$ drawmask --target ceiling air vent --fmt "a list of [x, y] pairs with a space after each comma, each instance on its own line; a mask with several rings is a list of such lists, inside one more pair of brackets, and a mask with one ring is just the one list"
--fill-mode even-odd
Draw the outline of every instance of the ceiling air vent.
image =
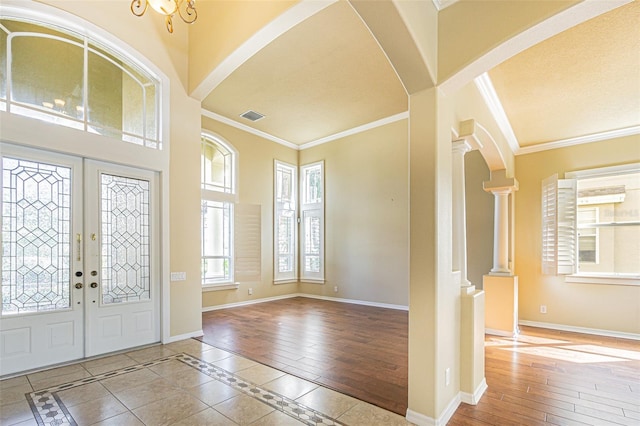
[[249, 120], [253, 122], [255, 122], [265, 117], [264, 115], [254, 111], [250, 110], [240, 115], [242, 117]]

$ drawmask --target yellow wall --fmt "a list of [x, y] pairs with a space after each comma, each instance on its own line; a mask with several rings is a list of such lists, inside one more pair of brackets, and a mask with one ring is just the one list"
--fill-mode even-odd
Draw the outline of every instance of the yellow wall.
[[[557, 172], [561, 179], [566, 172], [636, 162], [640, 161], [640, 135], [628, 137], [518, 156], [516, 158], [516, 177], [521, 185], [516, 197], [516, 242], [515, 246], [516, 272], [519, 278], [519, 311], [521, 320], [630, 333], [640, 333], [640, 286], [603, 285], [578, 283], [566, 283], [563, 276], [541, 275], [541, 180]], [[547, 314], [538, 313], [541, 304], [547, 305]]]
[[[302, 293], [408, 306], [408, 120], [403, 120], [311, 148], [300, 151], [300, 165], [325, 160], [325, 243], [326, 284], [322, 285], [303, 283], [299, 286]], [[338, 286], [338, 293], [334, 292], [334, 286]]]
[[[203, 293], [201, 305], [205, 308], [221, 304], [234, 303], [283, 295], [297, 292], [297, 284], [273, 284], [273, 192], [274, 186], [273, 179], [274, 159], [297, 165], [298, 159], [298, 152], [292, 149], [210, 119], [202, 117], [202, 127], [204, 131], [209, 131], [223, 138], [228, 142], [238, 151], [239, 159], [238, 171], [239, 204], [261, 205], [262, 236], [261, 241], [261, 282], [241, 282], [238, 290], [223, 290]], [[190, 167], [200, 173], [199, 150], [198, 155], [194, 157]], [[253, 288], [253, 295], [248, 295], [248, 288]]]

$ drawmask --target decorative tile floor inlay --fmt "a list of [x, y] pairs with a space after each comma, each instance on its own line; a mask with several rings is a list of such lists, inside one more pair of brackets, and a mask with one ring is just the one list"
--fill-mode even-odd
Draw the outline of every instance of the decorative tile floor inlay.
[[76, 426], [78, 425], [56, 393], [59, 392], [150, 367], [173, 360], [179, 361], [239, 391], [307, 425], [314, 426], [330, 425], [335, 426], [345, 426], [342, 422], [316, 410], [310, 408], [278, 393], [265, 389], [226, 370], [185, 353], [179, 353], [121, 369], [66, 383], [29, 393], [25, 395], [30, 405], [36, 421], [41, 426]]

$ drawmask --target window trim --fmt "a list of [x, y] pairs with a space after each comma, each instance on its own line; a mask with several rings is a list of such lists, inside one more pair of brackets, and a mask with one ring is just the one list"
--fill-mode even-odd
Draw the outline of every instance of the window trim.
[[[230, 229], [229, 242], [230, 274], [229, 279], [222, 280], [210, 283], [205, 283], [202, 274], [200, 278], [202, 290], [204, 292], [227, 290], [234, 290], [239, 288], [239, 283], [235, 282], [235, 244], [234, 240], [235, 236], [235, 208], [238, 198], [238, 173], [239, 155], [235, 147], [222, 137], [212, 132], [203, 130], [201, 133], [201, 158], [202, 156], [202, 146], [206, 143], [213, 145], [219, 144], [231, 153], [231, 191], [227, 192], [214, 189], [205, 189], [202, 180], [202, 169], [200, 173], [201, 201], [212, 201], [230, 204]], [[201, 252], [200, 261], [201, 263], [204, 257]], [[202, 240], [202, 228], [200, 232]]]
[[[71, 44], [83, 49], [83, 103], [85, 110], [81, 119], [68, 117], [16, 101], [11, 100], [13, 82], [11, 76], [11, 50], [7, 49], [7, 100], [2, 102], [5, 106], [5, 111], [10, 114], [12, 109], [29, 111], [29, 114], [13, 114], [35, 119], [92, 134], [85, 109], [90, 107], [86, 101], [88, 78], [87, 57], [88, 51], [97, 54], [121, 69], [124, 73], [129, 73], [125, 69], [95, 49], [112, 52], [116, 57], [146, 76], [154, 82], [156, 93], [154, 109], [156, 114], [155, 139], [148, 139], [146, 118], [149, 114], [144, 104], [143, 109], [145, 120], [143, 126], [142, 143], [132, 142], [131, 137], [140, 138], [122, 129], [112, 129], [119, 132], [121, 136], [117, 140], [131, 145], [140, 146], [156, 151], [169, 150], [170, 129], [168, 117], [170, 116], [170, 79], [142, 54], [104, 30], [96, 26], [60, 11], [45, 12], [41, 7], [51, 10], [45, 5], [29, 5], [29, 10], [19, 6], [0, 4], [0, 18], [17, 20], [45, 27], [51, 27], [60, 32], [79, 38], [81, 42], [42, 33], [26, 32], [8, 33], [7, 42], [16, 37], [41, 37]], [[63, 120], [75, 125], [60, 124]], [[109, 139], [117, 139], [104, 135]]]
[[[273, 194], [274, 211], [273, 228], [273, 283], [278, 284], [295, 283], [299, 281], [299, 232], [298, 228], [299, 220], [299, 209], [298, 204], [299, 200], [298, 177], [298, 166], [293, 164], [282, 161], [274, 159]], [[295, 198], [293, 202], [294, 230], [293, 240], [294, 246], [292, 251], [294, 264], [293, 271], [285, 273], [280, 273], [278, 268], [279, 260], [279, 221], [278, 221], [280, 209], [277, 199], [278, 189], [278, 184], [277, 175], [279, 166], [291, 170], [293, 175], [291, 181], [291, 192]]]
[[[595, 284], [613, 285], [640, 286], [640, 274], [626, 274], [588, 273], [578, 271], [565, 277], [565, 282], [572, 283]], [[640, 162], [636, 162], [622, 165], [573, 171], [565, 173], [566, 178], [576, 180], [620, 175], [640, 172]], [[615, 224], [611, 224], [607, 226], [618, 226]], [[626, 224], [619, 224], [623, 226]]]
[[[300, 192], [299, 196], [300, 202], [300, 222], [299, 220], [300, 232], [299, 254], [300, 260], [300, 281], [309, 283], [322, 284], [325, 282], [325, 202], [326, 198], [325, 183], [325, 173], [324, 160], [300, 166]], [[305, 237], [306, 233], [305, 216], [306, 212], [317, 212], [317, 215], [320, 219], [320, 271], [316, 273], [305, 271], [306, 244]], [[306, 170], [318, 167], [320, 167], [322, 195], [320, 203], [306, 203]]]

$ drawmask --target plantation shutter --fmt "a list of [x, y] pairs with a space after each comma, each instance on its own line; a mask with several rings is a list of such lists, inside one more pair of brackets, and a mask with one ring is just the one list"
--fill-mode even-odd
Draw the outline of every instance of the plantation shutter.
[[234, 228], [235, 268], [235, 281], [240, 282], [261, 282], [261, 205], [240, 204], [236, 204], [234, 211]]
[[549, 275], [563, 275], [575, 273], [577, 263], [576, 259], [577, 253], [577, 232], [576, 181], [572, 179], [558, 179], [558, 175], [556, 174], [542, 181], [542, 273]]
[[301, 230], [300, 234], [301, 242], [301, 278], [309, 282], [324, 282], [324, 165], [323, 161], [301, 167]]

